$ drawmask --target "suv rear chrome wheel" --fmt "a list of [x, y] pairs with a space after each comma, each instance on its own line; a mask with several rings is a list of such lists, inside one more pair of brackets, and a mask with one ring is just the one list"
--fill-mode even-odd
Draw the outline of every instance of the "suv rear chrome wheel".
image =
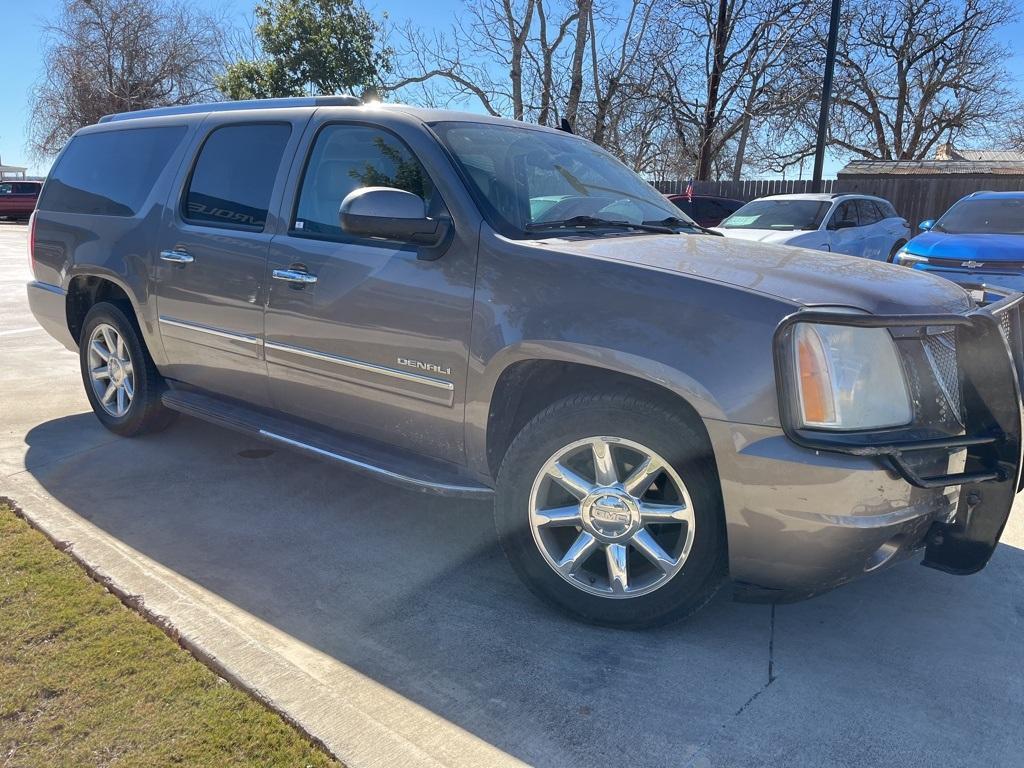
[[94, 394], [102, 408], [110, 415], [119, 418], [126, 415], [130, 407], [135, 390], [133, 362], [123, 338], [117, 330], [108, 323], [100, 323], [93, 329], [88, 342], [88, 367]]
[[546, 562], [557, 574], [577, 588], [596, 595], [618, 599], [638, 597], [662, 587], [676, 575], [686, 562], [694, 541], [695, 521], [691, 497], [679, 475], [659, 453], [637, 442], [618, 437], [596, 436], [574, 441], [552, 455], [537, 474], [532, 487], [530, 502], [530, 522], [534, 540]]
[[109, 302], [100, 302], [91, 307], [84, 319], [80, 339], [80, 365], [87, 396], [98, 419], [109, 430], [123, 436], [129, 437], [164, 429], [173, 419], [174, 413], [162, 405], [161, 397], [165, 384], [143, 343], [136, 324], [130, 315], [128, 306]]
[[702, 423], [686, 406], [621, 394], [591, 393], [566, 396], [532, 418], [512, 441], [498, 472], [494, 519], [502, 546], [517, 574], [535, 594], [578, 617], [595, 623], [623, 627], [653, 626], [687, 616], [709, 602], [726, 576], [725, 530], [720, 487], [708, 439]]

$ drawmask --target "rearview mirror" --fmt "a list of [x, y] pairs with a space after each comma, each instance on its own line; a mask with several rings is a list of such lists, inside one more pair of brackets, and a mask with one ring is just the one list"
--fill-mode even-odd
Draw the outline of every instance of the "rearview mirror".
[[368, 187], [355, 190], [346, 196], [340, 205], [339, 214], [341, 228], [346, 233], [358, 236], [384, 238], [430, 246], [437, 245], [445, 239], [449, 228], [448, 221], [438, 218], [429, 218], [426, 213], [426, 206], [422, 198], [410, 192], [388, 187]]
[[935, 224], [935, 220], [929, 219], [920, 222], [918, 226], [921, 231], [927, 231], [931, 229]]

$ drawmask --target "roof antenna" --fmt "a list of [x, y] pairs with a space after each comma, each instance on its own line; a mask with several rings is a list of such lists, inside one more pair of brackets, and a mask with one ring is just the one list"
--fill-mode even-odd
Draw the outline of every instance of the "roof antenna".
[[569, 134], [573, 134], [572, 128], [567, 118], [562, 117], [558, 129]]

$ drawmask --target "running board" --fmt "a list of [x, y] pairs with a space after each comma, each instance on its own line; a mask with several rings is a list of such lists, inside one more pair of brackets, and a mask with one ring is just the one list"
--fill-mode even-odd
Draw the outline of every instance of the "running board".
[[162, 402], [169, 409], [318, 457], [340, 463], [357, 471], [395, 485], [435, 494], [490, 500], [494, 494], [492, 489], [476, 481], [449, 463], [418, 456], [409, 452], [400, 452], [359, 438], [334, 434], [327, 431], [297, 424], [237, 403], [182, 389], [172, 389], [163, 393]]

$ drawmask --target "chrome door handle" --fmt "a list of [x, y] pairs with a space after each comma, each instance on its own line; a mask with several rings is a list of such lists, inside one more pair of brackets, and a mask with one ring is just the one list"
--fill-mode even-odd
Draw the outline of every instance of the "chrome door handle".
[[307, 284], [315, 284], [317, 281], [317, 276], [306, 272], [292, 269], [273, 269], [272, 274], [273, 278], [291, 283], [304, 285]]
[[166, 250], [160, 252], [160, 259], [164, 261], [179, 264], [189, 264], [194, 261], [194, 257], [190, 254], [181, 250]]

